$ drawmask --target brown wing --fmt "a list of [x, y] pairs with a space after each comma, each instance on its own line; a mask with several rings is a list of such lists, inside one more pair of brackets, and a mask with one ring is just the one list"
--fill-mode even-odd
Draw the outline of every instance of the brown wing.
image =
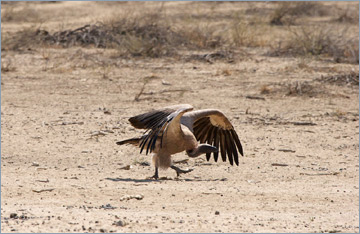
[[185, 109], [183, 108], [190, 109], [194, 108], [190, 105], [186, 104], [181, 104], [179, 105], [169, 106], [161, 109], [155, 110], [142, 114], [129, 118], [129, 120], [132, 126], [139, 129], [152, 129], [156, 127], [162, 122], [170, 115], [174, 112], [178, 111], [180, 109]]
[[[176, 117], [181, 115], [185, 112], [193, 109], [192, 105], [184, 104], [182, 105], [178, 105], [166, 107], [162, 109], [158, 110], [151, 111], [143, 114], [132, 117], [129, 120], [132, 125], [137, 128], [143, 129], [147, 129], [147, 130], [141, 139], [140, 145], [140, 149], [141, 147], [140, 154], [146, 146], [146, 154], [150, 153], [154, 150], [156, 141], [160, 135], [161, 141], [160, 147], [162, 147], [162, 143], [163, 133], [170, 125]], [[180, 123], [178, 119], [177, 123], [180, 130]]]
[[[223, 113], [217, 110], [205, 110], [201, 111], [197, 111], [196, 114], [200, 117], [195, 119], [193, 127], [194, 134], [197, 140], [201, 143], [206, 143], [216, 147], [220, 151], [222, 160], [225, 162], [227, 158], [232, 166], [235, 161], [236, 166], [239, 164], [238, 155], [238, 151], [243, 157], [243, 149], [238, 136], [235, 130], [232, 125]], [[219, 152], [214, 152], [214, 160], [217, 161], [218, 160]], [[209, 161], [211, 155], [209, 152], [206, 156], [207, 160]]]

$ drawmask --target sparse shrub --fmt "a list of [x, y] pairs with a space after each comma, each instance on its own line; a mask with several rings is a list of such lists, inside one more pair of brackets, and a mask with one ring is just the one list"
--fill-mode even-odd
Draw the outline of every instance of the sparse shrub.
[[44, 43], [42, 39], [42, 36], [36, 28], [35, 26], [31, 26], [14, 33], [1, 34], [1, 49], [4, 50], [25, 50], [23, 49], [31, 50], [31, 47], [36, 46], [42, 46]]
[[39, 15], [35, 10], [28, 7], [25, 7], [19, 10], [15, 9], [14, 4], [10, 4], [8, 5], [6, 4], [3, 8], [4, 10], [1, 15], [1, 21], [4, 22], [37, 22], [41, 20]]
[[117, 21], [114, 21], [89, 25], [85, 25], [76, 29], [72, 30], [71, 29], [52, 33], [42, 29], [29, 28], [3, 38], [2, 49], [16, 50], [39, 45], [59, 45], [64, 47], [79, 46], [93, 46], [99, 48], [117, 48], [121, 51], [123, 56], [126, 53], [136, 56], [161, 57], [160, 56], [172, 55], [175, 51], [174, 47], [179, 45], [184, 39], [177, 33], [172, 30], [166, 25], [161, 23], [160, 20], [152, 15], [148, 15], [147, 18], [140, 21], [137, 18], [129, 19], [122, 18]]
[[338, 15], [334, 21], [336, 22], [343, 23], [357, 24], [359, 21], [359, 17], [358, 8], [356, 9], [348, 9], [342, 12]]
[[335, 74], [337, 75], [322, 76], [319, 78], [315, 80], [317, 80], [324, 83], [327, 83], [339, 85], [350, 85], [359, 86], [359, 72], [352, 71], [348, 73]]
[[307, 82], [300, 82], [299, 81], [289, 84], [288, 85], [288, 91], [286, 95], [293, 96], [295, 96], [307, 94], [311, 96], [313, 96], [313, 93], [317, 92], [315, 91], [314, 90], [314, 86], [310, 84]]
[[255, 38], [254, 39], [255, 35], [254, 32], [250, 31], [250, 29], [248, 23], [243, 21], [244, 20], [237, 20], [232, 24], [231, 31], [232, 40], [235, 46], [247, 46], [251, 45]]
[[182, 48], [199, 49], [213, 49], [225, 45], [225, 40], [221, 36], [217, 34], [213, 28], [195, 26], [191, 29], [174, 31], [166, 22], [160, 14], [148, 14], [140, 18], [136, 17], [125, 17], [87, 25], [74, 29], [70, 29], [59, 31], [52, 33], [46, 30], [33, 27], [25, 29], [14, 34], [3, 36], [3, 40], [2, 49], [19, 50], [42, 45], [52, 45], [65, 47], [80, 46], [92, 46], [98, 48], [116, 48], [119, 52], [119, 56], [139, 56], [152, 57], [173, 56], [177, 54], [177, 50]]
[[[337, 62], [358, 63], [358, 37], [349, 37], [348, 31], [335, 28], [324, 27], [322, 22], [320, 26], [276, 27], [277, 31], [273, 32], [274, 27], [269, 25], [269, 13], [271, 24], [279, 25], [290, 24], [297, 16], [318, 16], [328, 14], [336, 8], [326, 9], [325, 4], [314, 2], [273, 2], [275, 9], [270, 7], [260, 8], [258, 12], [254, 7], [252, 11], [259, 15], [244, 15], [242, 10], [234, 11], [230, 13], [222, 14], [215, 9], [218, 4], [213, 4], [211, 14], [201, 12], [171, 16], [162, 13], [162, 8], [141, 15], [135, 15], [128, 13], [95, 23], [85, 25], [81, 27], [63, 30], [43, 28], [33, 26], [14, 33], [3, 32], [2, 37], [2, 50], [30, 50], [41, 46], [66, 48], [75, 46], [105, 48], [113, 48], [117, 50], [112, 54], [111, 58], [124, 57], [149, 57], [154, 58], [168, 56], [179, 56], [188, 53], [184, 51], [195, 51], [190, 55], [184, 55], [185, 59], [196, 59], [211, 63], [215, 60], [219, 59], [233, 62], [236, 55], [246, 56], [243, 47], [249, 47], [268, 48], [272, 46], [275, 35], [281, 35], [287, 39], [280, 38], [277, 48], [272, 47], [268, 55], [277, 56], [289, 55], [294, 56], [324, 56], [331, 57]], [[348, 10], [346, 14], [338, 17], [336, 22], [347, 22], [358, 15], [357, 11]], [[333, 20], [333, 24], [340, 25]]]
[[316, 2], [279, 2], [278, 5], [270, 16], [270, 24], [275, 25], [288, 25], [293, 24], [297, 16], [305, 15], [309, 16], [309, 15], [313, 16], [318, 15], [322, 16], [328, 14], [329, 14], [329, 9], [324, 6], [319, 4]]
[[310, 26], [312, 27], [288, 28], [290, 34], [290, 39], [272, 50], [269, 55], [273, 56], [288, 55], [294, 56], [298, 55], [305, 56], [318, 56], [320, 55], [328, 57], [332, 57], [335, 62], [359, 63], [359, 59], [358, 55], [359, 51], [359, 42], [357, 37], [355, 38], [348, 37], [347, 33], [348, 29], [347, 27], [340, 29], [330, 27]]
[[13, 65], [11, 59], [5, 59], [1, 61], [1, 72], [3, 73], [15, 71], [16, 69]]
[[185, 29], [187, 30], [182, 30], [182, 35], [184, 36], [185, 42], [184, 44], [188, 46], [188, 47], [204, 49], [208, 48], [213, 49], [218, 47], [224, 44], [225, 42], [223, 38], [219, 35], [216, 33], [216, 29], [207, 25], [195, 25], [197, 26], [190, 28]]

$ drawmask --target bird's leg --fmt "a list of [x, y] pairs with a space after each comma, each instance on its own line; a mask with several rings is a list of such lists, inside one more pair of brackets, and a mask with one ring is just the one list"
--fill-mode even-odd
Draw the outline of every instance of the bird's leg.
[[147, 178], [149, 179], [153, 179], [158, 180], [159, 179], [158, 172], [158, 167], [155, 167], [155, 174], [151, 177]]
[[193, 171], [193, 169], [183, 170], [173, 165], [170, 167], [175, 170], [177, 174], [178, 177], [180, 174], [190, 173], [189, 172]]

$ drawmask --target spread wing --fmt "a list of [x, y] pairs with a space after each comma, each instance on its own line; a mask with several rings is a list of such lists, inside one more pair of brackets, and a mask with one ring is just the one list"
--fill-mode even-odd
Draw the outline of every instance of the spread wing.
[[[239, 164], [238, 155], [238, 151], [243, 157], [243, 150], [238, 136], [234, 128], [230, 122], [227, 118], [221, 111], [208, 109], [209, 110], [205, 110], [195, 111], [188, 113], [193, 116], [194, 121], [193, 128], [194, 134], [197, 140], [201, 143], [206, 143], [216, 147], [220, 151], [222, 160], [225, 162], [227, 158], [232, 166], [235, 161], [236, 166]], [[214, 152], [214, 157], [215, 163], [218, 159], [219, 152]], [[211, 154], [207, 152], [206, 157], [209, 162]]]
[[146, 154], [151, 153], [154, 149], [157, 140], [159, 136], [161, 140], [160, 147], [162, 147], [163, 136], [167, 129], [173, 127], [180, 129], [180, 118], [184, 113], [193, 109], [192, 105], [184, 104], [181, 105], [169, 106], [162, 109], [152, 111], [132, 117], [129, 120], [132, 125], [136, 128], [143, 129], [147, 129], [140, 141], [140, 154], [146, 146]]

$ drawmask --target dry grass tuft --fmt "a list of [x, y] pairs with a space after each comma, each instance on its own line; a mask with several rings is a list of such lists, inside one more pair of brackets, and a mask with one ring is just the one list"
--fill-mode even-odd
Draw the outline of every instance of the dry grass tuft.
[[16, 4], [8, 4], [4, 9], [4, 10], [1, 15], [1, 21], [4, 22], [39, 22], [41, 19], [39, 15], [36, 11], [36, 10], [26, 7], [19, 9], [15, 9]]
[[299, 81], [289, 84], [288, 85], [288, 91], [286, 95], [289, 96], [300, 96], [304, 95], [315, 96], [315, 94], [318, 90], [312, 85], [308, 82], [300, 82]]
[[196, 25], [196, 26], [189, 28], [185, 30], [181, 30], [181, 34], [182, 34], [185, 40], [183, 43], [189, 47], [191, 48], [198, 49], [212, 49], [217, 48], [224, 44], [225, 44], [225, 42], [224, 38], [217, 34], [216, 30], [218, 30], [216, 28], [208, 26], [209, 25]]
[[153, 16], [155, 18], [149, 18], [152, 16], [148, 16], [148, 20], [144, 22], [140, 22], [136, 19], [132, 19], [128, 20], [124, 18], [119, 20], [106, 23], [100, 23], [93, 25], [88, 25], [72, 30], [68, 30], [57, 32], [51, 34], [46, 31], [42, 32], [45, 36], [42, 38], [45, 43], [52, 45], [60, 45], [64, 47], [79, 46], [93, 46], [99, 48], [117, 48], [121, 52], [121, 56], [129, 54], [133, 56], [137, 56], [156, 57], [173, 55], [175, 52], [174, 45], [182, 41], [181, 36], [173, 31], [165, 25], [163, 25]]
[[16, 71], [16, 69], [13, 65], [11, 60], [9, 59], [5, 60], [5, 59], [1, 61], [1, 72], [4, 73], [9, 72]]
[[236, 56], [235, 55], [232, 51], [228, 50], [220, 50], [212, 53], [198, 54], [193, 54], [189, 56], [185, 57], [188, 62], [193, 60], [205, 62], [212, 64], [216, 61], [220, 60], [225, 61], [229, 63], [233, 63], [235, 59]]
[[40, 47], [44, 45], [43, 36], [45, 36], [41, 34], [41, 31], [37, 30], [35, 26], [31, 26], [31, 27], [24, 28], [24, 29], [15, 33], [1, 34], [1, 49], [4, 50], [32, 50], [32, 48]]
[[[128, 13], [103, 21], [73, 29], [61, 30], [44, 29], [39, 27], [30, 27], [12, 34], [6, 33], [2, 34], [2, 50], [29, 50], [43, 46], [60, 47], [68, 48], [74, 46], [104, 48], [115, 48], [116, 52], [112, 54], [112, 58], [125, 57], [148, 57], [152, 58], [165, 57], [179, 57], [191, 50], [192, 53], [184, 59], [204, 61], [212, 63], [216, 60], [224, 60], [228, 62], [234, 62], [235, 58], [248, 56], [251, 54], [245, 52], [248, 47], [271, 50], [267, 55], [274, 56], [293, 56], [306, 57], [311, 56], [332, 58], [334, 62], [349, 63], [358, 63], [358, 34], [349, 31], [354, 27], [351, 22], [358, 18], [358, 11], [350, 9], [343, 11], [319, 2], [272, 2], [275, 7], [251, 8], [252, 14], [246, 15], [240, 10], [225, 14], [221, 14], [215, 10], [219, 4], [213, 4], [210, 13], [203, 13], [181, 14], [174, 16], [168, 15], [162, 7], [140, 15], [134, 15]], [[329, 17], [331, 12], [337, 13], [338, 17], [332, 21], [326, 20], [319, 23], [318, 19], [311, 24], [308, 23], [311, 16], [317, 18], [325, 15]], [[287, 27], [276, 27], [272, 25], [287, 25]], [[278, 47], [273, 45], [278, 37]], [[296, 20], [297, 26], [290, 26]], [[6, 10], [11, 13], [11, 7]]]
[[318, 81], [332, 84], [341, 85], [339, 86], [346, 85], [352, 85], [359, 86], [359, 73], [354, 71], [353, 72], [340, 74], [327, 76], [321, 76], [321, 78], [317, 79]]
[[348, 9], [340, 13], [338, 17], [334, 20], [334, 22], [343, 23], [358, 24], [359, 20], [359, 14], [357, 10], [358, 9]]
[[269, 54], [271, 56], [300, 56], [317, 56], [322, 55], [326, 57], [331, 57], [335, 62], [339, 63], [341, 62], [357, 64], [359, 63], [359, 42], [358, 37], [352, 38], [347, 36], [348, 28], [337, 29], [333, 27], [309, 26], [311, 27], [302, 27], [294, 29], [289, 27], [288, 29], [291, 34], [289, 40], [284, 43], [284, 45], [279, 45], [277, 48], [273, 48]]
[[269, 86], [265, 85], [263, 85], [260, 89], [260, 94], [269, 94], [271, 92], [271, 88]]
[[42, 29], [28, 28], [3, 38], [3, 42], [2, 49], [9, 50], [19, 50], [46, 45], [68, 47], [77, 46], [103, 48], [116, 48], [119, 52], [119, 56], [132, 56], [137, 57], [142, 56], [156, 58], [154, 57], [172, 56], [176, 55], [178, 50], [183, 48], [194, 49], [213, 49], [221, 46], [225, 43], [221, 36], [215, 35], [211, 28], [205, 28], [195, 27], [189, 30], [182, 30], [174, 31], [166, 22], [160, 14], [149, 14], [140, 18], [136, 17], [127, 17], [115, 19], [90, 25], [90, 24], [74, 29], [63, 30], [52, 33]]
[[316, 2], [279, 2], [278, 5], [270, 16], [270, 21], [269, 21], [271, 25], [290, 25], [294, 23], [297, 17], [302, 16], [323, 16], [329, 14], [329, 9], [326, 9], [326, 7]]

